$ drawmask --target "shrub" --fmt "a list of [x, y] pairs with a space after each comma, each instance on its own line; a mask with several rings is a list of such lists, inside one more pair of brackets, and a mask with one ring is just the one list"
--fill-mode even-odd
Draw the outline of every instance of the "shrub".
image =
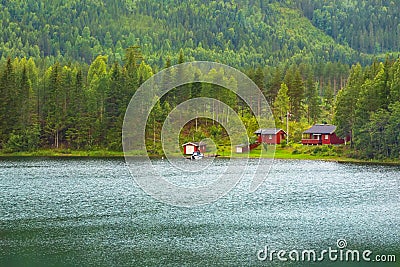
[[20, 133], [16, 133], [16, 132], [11, 133], [7, 142], [4, 147], [5, 150], [9, 152], [33, 151], [35, 151], [39, 147], [40, 137], [40, 132], [38, 127], [37, 126], [33, 126], [25, 130]]
[[302, 152], [300, 150], [296, 149], [295, 148], [292, 152], [293, 155], [302, 154]]
[[285, 140], [283, 140], [280, 145], [282, 147], [280, 148], [285, 148], [287, 145], [287, 141]]

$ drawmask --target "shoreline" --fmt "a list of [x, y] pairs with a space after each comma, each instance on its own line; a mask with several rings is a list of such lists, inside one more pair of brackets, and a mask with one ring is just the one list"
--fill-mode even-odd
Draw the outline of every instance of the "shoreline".
[[[23, 152], [5, 153], [0, 151], [0, 159], [25, 158], [38, 158], [42, 157], [55, 158], [124, 158], [124, 153], [117, 151], [96, 150], [92, 151], [67, 151], [69, 152], [53, 150], [40, 150], [33, 152]], [[330, 155], [326, 156], [305, 154], [294, 154], [288, 149], [277, 148], [273, 158], [279, 160], [299, 160], [322, 161], [342, 163], [361, 164], [381, 165], [390, 166], [400, 166], [400, 160], [396, 160], [390, 159], [382, 161], [383, 160], [365, 160], [336, 155], [337, 156]], [[255, 153], [250, 153], [249, 158], [259, 158], [259, 154]], [[150, 155], [149, 158], [166, 158], [161, 155]], [[231, 158], [230, 156], [222, 155], [218, 157], [227, 159]], [[242, 154], [239, 158], [247, 158], [246, 154]], [[265, 156], [261, 158], [269, 158]], [[135, 158], [135, 155], [131, 156]]]

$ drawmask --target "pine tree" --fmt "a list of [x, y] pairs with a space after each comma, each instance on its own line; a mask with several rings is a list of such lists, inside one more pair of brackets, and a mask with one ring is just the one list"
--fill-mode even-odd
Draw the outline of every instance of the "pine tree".
[[273, 72], [271, 84], [270, 83], [269, 88], [266, 96], [269, 103], [273, 106], [274, 103], [273, 103], [277, 95], [281, 85], [282, 81], [282, 75], [279, 67], [276, 67]]
[[[264, 95], [264, 96], [266, 95], [265, 88], [265, 83], [264, 79], [265, 79], [264, 73], [261, 67], [257, 67], [256, 72], [255, 70], [253, 81]], [[258, 98], [257, 101], [257, 106], [258, 108], [257, 115], [261, 114], [261, 98]]]
[[0, 86], [0, 99], [1, 103], [0, 108], [0, 147], [3, 147], [5, 143], [6, 143], [10, 133], [14, 130], [14, 123], [17, 121], [18, 117], [16, 113], [17, 108], [14, 101], [17, 94], [15, 90], [16, 86], [15, 81], [14, 69], [10, 58], [8, 58], [6, 64], [4, 71], [1, 75]]
[[400, 59], [398, 59], [394, 64], [392, 68], [393, 70], [393, 80], [391, 84], [390, 93], [390, 103], [392, 103], [392, 104], [397, 102], [400, 101]]
[[59, 148], [60, 144], [60, 132], [62, 127], [63, 119], [63, 111], [62, 113], [63, 105], [64, 94], [62, 87], [62, 70], [60, 65], [57, 61], [48, 71], [48, 77], [46, 80], [45, 102], [43, 104], [43, 116], [42, 121], [44, 132], [43, 138], [45, 143], [55, 148]]
[[388, 144], [388, 154], [392, 157], [397, 159], [400, 152], [400, 135], [399, 131], [400, 127], [400, 101], [399, 101], [392, 103], [389, 108], [390, 114], [390, 115], [387, 128], [385, 133], [386, 137], [386, 140]]
[[[202, 83], [198, 82], [195, 82], [191, 84], [191, 96], [192, 98], [196, 98], [201, 96], [202, 87]], [[199, 79], [199, 75], [200, 74], [196, 73], [194, 75], [194, 80], [198, 80]]]
[[82, 149], [89, 148], [91, 144], [90, 127], [90, 122], [88, 117], [87, 106], [87, 95], [85, 94], [83, 82], [82, 69], [74, 69], [71, 74], [73, 74], [74, 78], [73, 85], [69, 94], [70, 98], [70, 102], [68, 107], [67, 116], [67, 122], [66, 139], [70, 147], [74, 149]]
[[319, 84], [315, 83], [313, 87], [307, 87], [306, 93], [305, 96], [305, 102], [307, 109], [307, 120], [309, 124], [313, 124], [317, 122], [319, 119], [321, 112], [321, 102], [318, 93]]
[[279, 89], [278, 94], [274, 102], [274, 109], [273, 107], [275, 119], [277, 123], [277, 124], [282, 125], [279, 127], [283, 127], [284, 121], [286, 117], [290, 107], [290, 100], [288, 94], [288, 88], [286, 84], [282, 82], [280, 90]]
[[304, 85], [299, 69], [298, 69], [294, 66], [290, 69], [289, 69], [285, 77], [285, 83], [287, 82], [288, 89], [288, 93], [290, 100], [290, 110], [293, 115], [295, 121], [300, 121], [303, 111], [304, 87]]
[[125, 63], [124, 67], [125, 69], [124, 74], [125, 72], [125, 81], [127, 90], [129, 90], [132, 94], [133, 95], [136, 90], [139, 86], [142, 81], [143, 83], [143, 76], [141, 81], [139, 81], [140, 76], [138, 74], [138, 68], [143, 60], [143, 56], [140, 50], [140, 46], [132, 46], [126, 49], [124, 64]]
[[184, 53], [182, 47], [179, 52], [178, 64], [180, 64], [184, 63]]
[[[343, 138], [349, 135], [353, 141], [354, 138], [354, 129], [356, 121], [356, 108], [359, 97], [360, 89], [364, 81], [364, 76], [361, 65], [357, 64], [358, 65], [353, 66], [350, 73], [347, 86], [340, 90], [337, 96], [335, 108], [334, 120], [334, 124], [337, 125], [337, 135]], [[353, 142], [351, 143], [353, 146]]]
[[122, 74], [118, 63], [114, 63], [114, 64], [110, 72], [110, 78], [109, 87], [107, 88], [105, 102], [105, 121], [104, 125], [106, 130], [106, 144], [110, 149], [117, 150], [122, 150], [121, 137], [121, 133], [122, 125], [121, 114], [124, 114], [124, 95], [120, 93], [122, 93], [123, 86], [121, 82]]
[[32, 91], [30, 83], [27, 72], [26, 66], [24, 63], [23, 68], [21, 75], [20, 90], [20, 99], [19, 103], [20, 113], [19, 127], [21, 131], [25, 131], [31, 124], [32, 123], [31, 119], [31, 115], [30, 112], [32, 112], [32, 107], [31, 109], [33, 91]]

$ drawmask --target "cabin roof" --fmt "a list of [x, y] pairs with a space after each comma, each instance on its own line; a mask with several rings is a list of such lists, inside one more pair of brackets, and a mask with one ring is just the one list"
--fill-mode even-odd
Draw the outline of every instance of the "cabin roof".
[[248, 144], [238, 144], [240, 145], [236, 145], [236, 147], [247, 147], [250, 145]]
[[283, 131], [286, 135], [286, 132], [284, 130], [276, 128], [262, 128], [264, 129], [259, 129], [253, 133], [256, 133], [254, 134], [270, 135], [270, 134], [275, 135], [279, 133], [281, 131]]
[[183, 146], [192, 145], [198, 147], [199, 146], [199, 142], [188, 142], [182, 145]]
[[322, 124], [318, 124], [313, 126], [304, 132], [304, 134], [333, 134], [336, 130], [337, 127], [334, 125]]

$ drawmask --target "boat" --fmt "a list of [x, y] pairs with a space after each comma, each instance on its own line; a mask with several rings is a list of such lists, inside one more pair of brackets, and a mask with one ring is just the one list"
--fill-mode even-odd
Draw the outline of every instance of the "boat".
[[194, 159], [195, 160], [204, 158], [204, 156], [200, 151], [196, 151], [191, 155], [191, 159]]

